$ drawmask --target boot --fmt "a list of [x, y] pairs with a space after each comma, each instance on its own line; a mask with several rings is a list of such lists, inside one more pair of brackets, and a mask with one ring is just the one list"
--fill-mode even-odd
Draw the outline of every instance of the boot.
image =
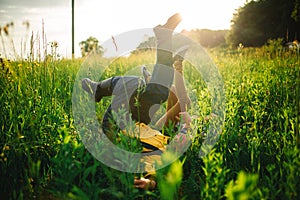
[[167, 22], [163, 25], [159, 25], [155, 27], [154, 28], [154, 32], [159, 39], [160, 33], [160, 31], [163, 31], [163, 29], [167, 29], [168, 30], [172, 33], [174, 30], [182, 20], [182, 19], [179, 13], [177, 13], [175, 14], [169, 18], [168, 18]]
[[164, 28], [169, 29], [173, 31], [182, 20], [182, 19], [179, 13], [175, 13], [175, 14], [171, 16], [163, 26]]
[[104, 96], [111, 96], [112, 94], [111, 82], [112, 78], [107, 79], [100, 82], [96, 82], [91, 80], [87, 78], [84, 78], [82, 81], [82, 88], [86, 91], [91, 95], [95, 102], [99, 102]]

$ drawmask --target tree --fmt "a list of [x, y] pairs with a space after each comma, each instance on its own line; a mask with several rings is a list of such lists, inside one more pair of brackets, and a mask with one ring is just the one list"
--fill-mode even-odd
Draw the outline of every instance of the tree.
[[260, 46], [266, 43], [268, 39], [272, 39], [283, 38], [285, 42], [296, 40], [299, 36], [297, 35], [300, 33], [299, 12], [299, 0], [261, 0], [253, 1], [253, 0], [248, 3], [242, 7], [238, 9], [232, 20], [232, 24], [231, 29], [228, 34], [226, 38], [226, 42], [231, 45], [236, 46], [241, 43], [246, 46]]
[[103, 55], [104, 51], [103, 53], [103, 48], [100, 44], [99, 46], [99, 41], [94, 37], [90, 36], [87, 40], [83, 41], [82, 41], [79, 43], [81, 50], [82, 57], [86, 56], [91, 53], [95, 53]]
[[133, 54], [140, 52], [142, 52], [155, 49], [156, 45], [156, 39], [153, 35], [152, 37], [145, 35], [145, 40], [138, 45], [137, 50], [133, 51]]

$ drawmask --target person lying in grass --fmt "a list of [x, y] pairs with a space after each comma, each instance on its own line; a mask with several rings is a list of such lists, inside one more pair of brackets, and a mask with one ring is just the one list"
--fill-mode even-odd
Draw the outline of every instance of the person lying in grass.
[[[182, 67], [183, 57], [189, 46], [184, 46], [177, 50], [174, 57], [172, 47], [172, 35], [174, 30], [181, 21], [181, 17], [178, 13], [169, 18], [165, 24], [154, 27], [154, 31], [157, 46], [156, 51], [156, 63], [152, 75], [144, 66], [142, 69], [144, 76], [144, 80], [137, 76], [115, 76], [105, 80], [98, 82], [93, 81], [87, 78], [82, 79], [82, 88], [89, 93], [97, 103], [105, 96], [114, 96], [111, 103], [105, 112], [102, 123], [102, 128], [105, 135], [112, 141], [117, 131], [115, 127], [120, 130], [125, 130], [124, 124], [117, 124], [111, 113], [116, 110], [123, 109], [130, 111], [126, 117], [135, 121], [139, 131], [145, 129], [143, 138], [148, 138], [147, 133], [151, 134], [156, 131], [148, 126], [158, 109], [160, 105], [167, 101], [167, 112], [157, 121], [156, 126], [157, 130], [161, 130], [166, 126], [175, 125], [179, 123], [181, 117], [184, 124], [180, 126], [182, 130], [179, 130], [178, 139], [187, 133], [191, 119], [186, 109], [190, 106], [191, 101], [187, 94], [182, 74]], [[164, 149], [164, 145], [168, 143], [169, 137], [163, 135], [157, 131], [157, 138], [146, 142], [141, 140], [144, 146], [144, 151], [148, 152], [155, 149]], [[138, 188], [149, 189], [155, 188], [156, 184], [153, 174], [150, 173], [143, 178], [134, 180], [134, 187]], [[153, 141], [160, 141], [161, 146], [153, 145]], [[173, 87], [173, 79], [175, 83]]]

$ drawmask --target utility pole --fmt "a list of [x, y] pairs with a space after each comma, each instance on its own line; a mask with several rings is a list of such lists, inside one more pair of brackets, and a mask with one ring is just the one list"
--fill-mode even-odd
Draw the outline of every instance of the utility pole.
[[75, 55], [74, 40], [74, 1], [76, 0], [72, 0], [72, 59], [74, 59]]

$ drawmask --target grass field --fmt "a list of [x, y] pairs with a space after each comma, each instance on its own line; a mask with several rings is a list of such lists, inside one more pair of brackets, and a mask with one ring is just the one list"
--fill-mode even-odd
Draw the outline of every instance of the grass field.
[[[142, 191], [131, 187], [135, 174], [121, 172], [110, 168], [95, 159], [85, 148], [78, 135], [72, 115], [72, 95], [74, 81], [84, 59], [37, 62], [22, 61], [12, 62], [2, 59], [0, 65], [0, 172], [1, 181], [0, 186], [1, 199], [191, 199], [300, 199], [300, 141], [299, 137], [300, 95], [300, 65], [299, 52], [272, 49], [271, 46], [257, 49], [246, 48], [241, 51], [224, 49], [209, 50], [209, 54], [217, 66], [223, 79], [226, 96], [226, 110], [225, 123], [219, 140], [210, 153], [203, 157], [198, 156], [202, 140], [201, 136], [195, 137], [191, 146], [182, 157], [171, 165], [158, 171], [158, 189], [151, 191]], [[145, 53], [115, 60], [105, 76], [120, 75], [142, 63], [153, 63], [152, 57]], [[187, 78], [196, 96], [201, 119], [210, 114], [209, 103], [206, 96], [205, 85], [202, 80], [197, 80], [190, 74]], [[98, 106], [99, 118], [103, 114], [108, 101], [102, 101]], [[199, 122], [199, 129], [205, 133], [205, 124]]]

